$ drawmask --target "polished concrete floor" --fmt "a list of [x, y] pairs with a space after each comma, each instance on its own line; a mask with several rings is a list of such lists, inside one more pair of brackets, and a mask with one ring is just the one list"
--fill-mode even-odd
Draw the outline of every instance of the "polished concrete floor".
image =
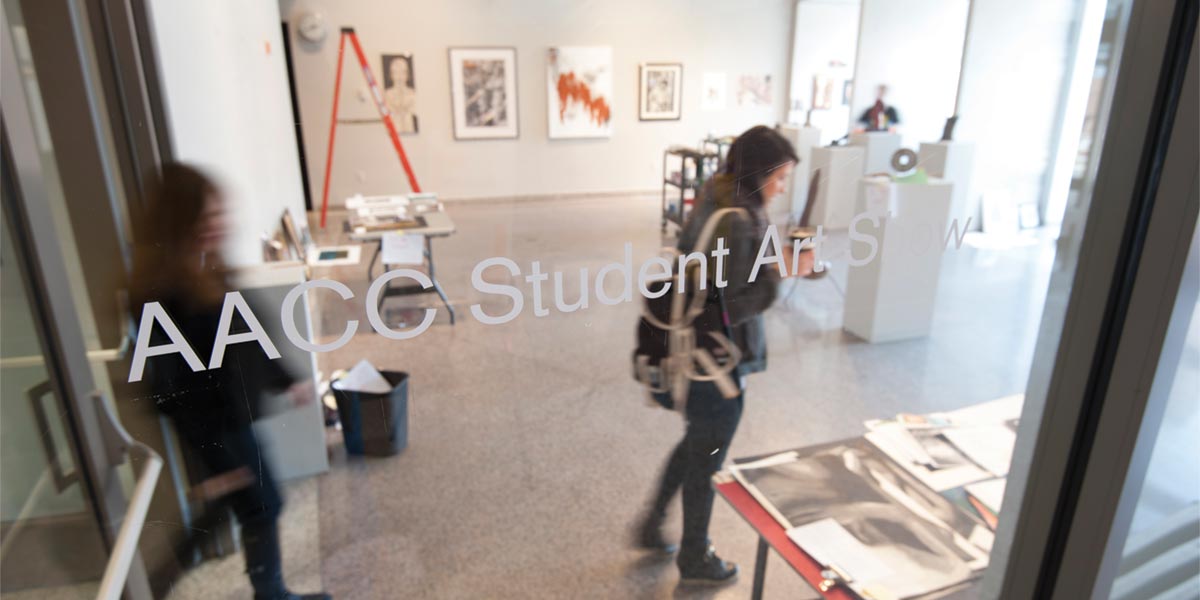
[[[439, 308], [434, 326], [414, 340], [389, 340], [370, 331], [362, 305], [368, 283], [364, 266], [318, 269], [312, 276], [342, 280], [356, 292], [356, 299], [342, 303], [329, 293], [320, 294], [318, 329], [329, 339], [340, 333], [348, 317], [360, 320], [360, 331], [344, 348], [318, 356], [325, 374], [367, 358], [381, 368], [411, 373], [410, 445], [402, 455], [381, 459], [347, 458], [335, 444], [332, 470], [319, 478], [320, 570], [326, 588], [338, 598], [748, 598], [756, 537], [746, 524], [718, 499], [710, 530], [720, 554], [743, 565], [739, 582], [713, 591], [681, 588], [673, 562], [652, 559], [628, 548], [628, 529], [643, 507], [667, 453], [683, 432], [680, 415], [647, 406], [629, 371], [639, 302], [603, 306], [593, 296], [589, 308], [567, 312], [534, 317], [530, 287], [521, 277], [512, 279], [527, 297], [524, 311], [510, 323], [486, 326], [470, 315], [476, 303], [489, 315], [504, 314], [511, 305], [507, 298], [479, 293], [470, 286], [473, 266], [488, 257], [511, 257], [526, 275], [535, 260], [544, 272], [563, 271], [569, 301], [576, 297], [580, 267], [593, 275], [605, 264], [621, 260], [624, 242], [632, 242], [635, 266], [660, 248], [656, 197], [449, 204], [459, 232], [433, 243], [438, 277], [459, 312], [454, 326], [434, 295], [388, 299], [386, 315], [393, 324], [419, 322], [418, 306]], [[967, 247], [946, 253], [931, 336], [919, 340], [872, 345], [841, 332], [842, 294], [847, 276], [844, 261], [825, 280], [789, 282], [768, 315], [770, 369], [749, 379], [746, 410], [729, 454], [738, 457], [861, 435], [865, 419], [950, 409], [1024, 391], [1053, 256], [1052, 241], [986, 249]], [[774, 555], [768, 569], [766, 598], [802, 598], [816, 595]], [[322, 243], [348, 243], [339, 226], [316, 234]], [[677, 503], [668, 530], [680, 530]], [[498, 268], [487, 279], [503, 282]]]

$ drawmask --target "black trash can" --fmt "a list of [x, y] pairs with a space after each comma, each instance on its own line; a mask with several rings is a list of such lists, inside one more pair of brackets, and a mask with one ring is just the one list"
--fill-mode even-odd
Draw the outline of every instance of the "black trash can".
[[334, 389], [347, 454], [357, 455], [390, 456], [403, 451], [407, 445], [408, 429], [408, 373], [381, 370], [381, 375], [392, 385], [392, 391], [386, 394], [375, 394]]

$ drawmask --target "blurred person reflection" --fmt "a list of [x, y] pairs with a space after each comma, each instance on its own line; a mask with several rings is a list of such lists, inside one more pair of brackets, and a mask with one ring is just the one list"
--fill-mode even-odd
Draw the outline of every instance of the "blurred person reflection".
[[[287, 390], [292, 401], [299, 404], [315, 400], [311, 382], [300, 382], [276, 360], [270, 360], [256, 342], [228, 345], [221, 367], [194, 372], [178, 352], [148, 359], [146, 381], [156, 408], [171, 419], [180, 437], [208, 471], [208, 477], [192, 491], [196, 497], [215, 501], [206, 518], [214, 523], [194, 523], [191, 532], [208, 530], [232, 508], [240, 525], [247, 572], [257, 600], [329, 600], [325, 593], [298, 595], [288, 591], [283, 582], [278, 520], [284, 502], [252, 428], [264, 390]], [[144, 303], [159, 302], [202, 361], [206, 363], [214, 344], [225, 294], [231, 290], [228, 274], [219, 252], [228, 231], [222, 192], [204, 173], [183, 164], [166, 164], [157, 182], [146, 213], [145, 239], [136, 248], [130, 296], [138, 316]], [[170, 342], [161, 328], [156, 326], [151, 338], [151, 346]], [[247, 326], [239, 314], [233, 320], [230, 333], [246, 332]], [[197, 542], [193, 536], [185, 547]]]
[[863, 112], [858, 121], [868, 131], [892, 131], [900, 122], [897, 111], [894, 106], [886, 104], [884, 100], [888, 90], [888, 85], [879, 85], [877, 89], [877, 97], [875, 103], [869, 108]]
[[[717, 556], [707, 534], [715, 496], [710, 479], [721, 467], [743, 411], [745, 376], [766, 369], [766, 341], [762, 314], [776, 300], [779, 271], [771, 264], [760, 269], [754, 282], [748, 280], [769, 224], [767, 208], [771, 201], [785, 192], [792, 170], [800, 160], [791, 144], [774, 129], [759, 125], [741, 134], [730, 147], [725, 167], [705, 185], [679, 236], [678, 250], [691, 253], [708, 217], [719, 209], [733, 207], [746, 209], [750, 219], [728, 218], [719, 223], [708, 253], [716, 247], [716, 237], [724, 238], [727, 244], [725, 301], [734, 339], [743, 357], [737, 371], [741, 394], [727, 400], [712, 381], [692, 381], [686, 396], [686, 434], [671, 453], [649, 510], [637, 524], [635, 544], [640, 548], [671, 554], [678, 550], [677, 563], [684, 583], [718, 584], [733, 580], [739, 570], [736, 565]], [[682, 488], [683, 534], [679, 546], [667, 541], [661, 532], [670, 500]], [[812, 252], [801, 253], [794, 275], [809, 275], [812, 271]], [[708, 289], [715, 289], [715, 261], [709, 264]], [[660, 404], [670, 405], [670, 393], [655, 395]], [[784, 252], [785, 272], [793, 273], [790, 255]]]

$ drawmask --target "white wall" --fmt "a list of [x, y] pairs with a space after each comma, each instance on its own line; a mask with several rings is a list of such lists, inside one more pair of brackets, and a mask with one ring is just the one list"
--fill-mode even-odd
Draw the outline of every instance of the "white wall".
[[901, 122], [898, 127], [903, 146], [915, 150], [920, 142], [940, 140], [945, 120], [953, 114], [968, 10], [968, 0], [862, 0], [859, 51], [856, 58], [855, 85], [850, 117], [854, 121], [875, 102], [877, 85], [884, 84], [890, 86], [885, 102], [896, 106]]
[[203, 1], [151, 0], [151, 23], [176, 159], [200, 166], [219, 179], [226, 192], [233, 230], [227, 259], [233, 264], [261, 263], [261, 233], [276, 230], [284, 208], [292, 210], [299, 223], [303, 221], [304, 201], [293, 125], [278, 6], [268, 1], [207, 0]]
[[[1047, 2], [1039, 0], [974, 0], [971, 17], [970, 34], [965, 51], [956, 139], [974, 142], [976, 148], [972, 195], [975, 206], [982, 195], [1007, 204], [1035, 201], [1045, 192], [1044, 176], [1054, 162], [1054, 140], [1062, 118], [1059, 108], [1064, 86], [1070, 82], [1072, 25], [1083, 14], [1081, 1]], [[1090, 52], [1094, 55], [1096, 40], [1092, 35]], [[1082, 85], [1089, 86], [1090, 76], [1082, 80]], [[1077, 138], [1080, 132], [1077, 126], [1071, 134]]]
[[[804, 124], [812, 101], [813, 80], [816, 75], [829, 75], [841, 80], [853, 79], [860, 14], [860, 0], [798, 0], [796, 9], [791, 76], [791, 102], [788, 120], [795, 124]], [[825, 144], [842, 137], [849, 131], [849, 107], [840, 104], [842, 89], [838, 86], [835, 90], [835, 106], [829, 110], [814, 111], [811, 117], [812, 125], [821, 129], [821, 143]], [[835, 61], [845, 65], [841, 67], [830, 66]]]
[[[661, 185], [662, 151], [672, 144], [696, 145], [707, 133], [736, 134], [755, 124], [776, 124], [784, 115], [793, 0], [692, 0], [579, 2], [574, 0], [543, 0], [536, 2], [496, 2], [488, 0], [447, 0], [435, 2], [364, 0], [280, 0], [281, 13], [294, 25], [301, 14], [316, 10], [324, 15], [330, 32], [321, 44], [306, 43], [293, 32], [293, 52], [306, 153], [315, 203], [320, 203], [340, 26], [354, 26], [378, 78], [380, 53], [413, 53], [419, 133], [402, 138], [422, 188], [446, 198], [487, 197], [659, 189]], [[459, 141], [453, 140], [447, 48], [463, 46], [509, 46], [517, 49], [520, 138], [513, 140]], [[546, 49], [554, 45], [611, 45], [614, 63], [613, 137], [600, 140], [548, 140], [547, 135]], [[334, 206], [353, 193], [407, 192], [405, 176], [381, 123], [338, 125], [330, 199]], [[639, 123], [636, 109], [639, 62], [682, 62], [684, 79], [681, 121]], [[349, 50], [343, 75], [342, 117], [364, 117], [376, 114]], [[738, 74], [771, 74], [774, 105], [763, 108], [738, 108], [732, 91]], [[702, 72], [725, 71], [730, 85], [728, 110], [708, 112], [699, 109]]]

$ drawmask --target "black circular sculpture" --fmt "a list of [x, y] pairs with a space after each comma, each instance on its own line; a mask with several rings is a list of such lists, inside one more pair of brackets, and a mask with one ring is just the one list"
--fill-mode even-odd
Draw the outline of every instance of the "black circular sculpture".
[[910, 149], [902, 148], [893, 154], [891, 160], [891, 165], [894, 170], [902, 173], [914, 169], [918, 161], [918, 156], [916, 152]]

